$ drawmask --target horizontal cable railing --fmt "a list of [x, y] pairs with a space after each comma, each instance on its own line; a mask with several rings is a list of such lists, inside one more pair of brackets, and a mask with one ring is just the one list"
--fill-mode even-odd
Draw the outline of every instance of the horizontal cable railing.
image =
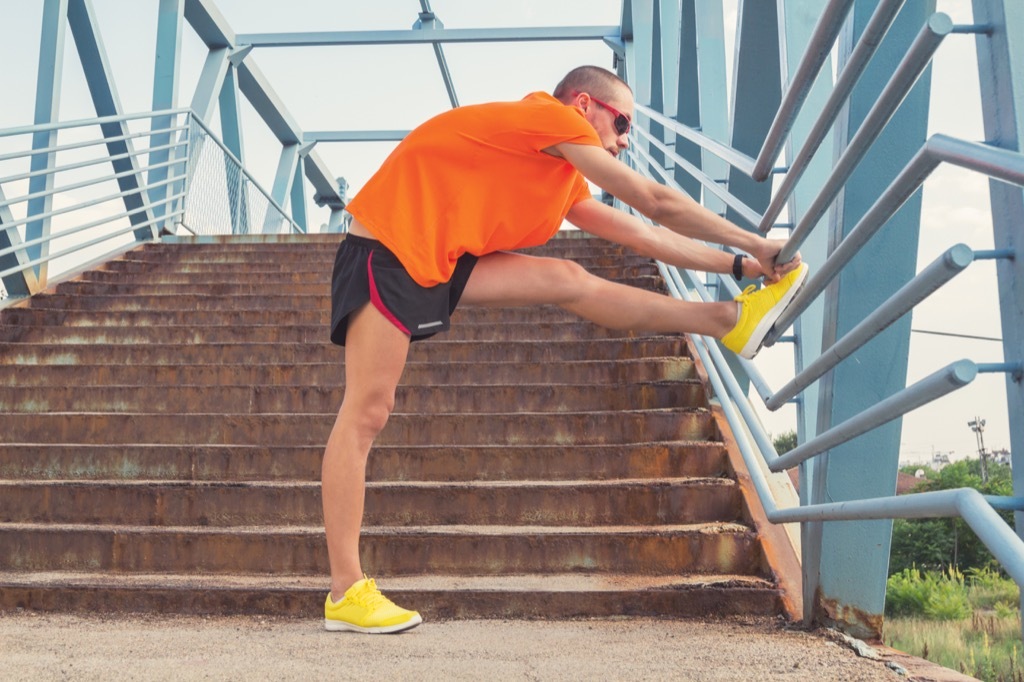
[[294, 232], [303, 231], [205, 124], [187, 109], [174, 109], [0, 130], [0, 308], [13, 301], [8, 284], [18, 277], [16, 290], [31, 294], [60, 279], [121, 254], [143, 242], [174, 232], [178, 225], [197, 235]]
[[[627, 163], [645, 176], [682, 191], [675, 175], [680, 169], [698, 181], [706, 197], [723, 201], [740, 221], [761, 232], [782, 226], [776, 222], [801, 178], [846, 105], [856, 84], [903, 5], [902, 0], [881, 0], [835, 78], [835, 83], [787, 168], [773, 168], [814, 83], [820, 75], [852, 5], [852, 0], [833, 0], [825, 7], [756, 159], [643, 104], [637, 104], [638, 117], [626, 155]], [[860, 519], [917, 518], [935, 516], [961, 516], [1017, 582], [1024, 585], [1024, 543], [995, 510], [1024, 510], [1024, 498], [984, 496], [970, 489], [923, 493], [779, 509], [768, 482], [768, 472], [779, 473], [814, 458], [965, 386], [982, 373], [1006, 373], [1019, 381], [1024, 374], [1021, 362], [981, 362], [960, 359], [911, 384], [779, 456], [716, 340], [694, 335], [695, 346], [730, 425], [769, 520], [778, 523]], [[942, 163], [952, 165], [1007, 183], [1024, 186], [1024, 153], [935, 133], [925, 144], [812, 273], [765, 341], [766, 345], [795, 338], [784, 335], [797, 319], [826, 292], [828, 286]], [[798, 400], [809, 387], [917, 307], [978, 260], [1015, 258], [1011, 249], [973, 250], [965, 244], [954, 244], [815, 358], [775, 392], [750, 359], [734, 358], [769, 411]], [[783, 263], [793, 257], [822, 220], [925, 70], [947, 34], [984, 32], [985, 26], [955, 26], [946, 14], [931, 14], [896, 65], [876, 101], [836, 158], [820, 188], [797, 219], [779, 258]], [[763, 215], [732, 194], [727, 183], [707, 175], [697, 164], [681, 157], [662, 135], [682, 137], [758, 182], [783, 173]], [[711, 302], [740, 291], [728, 277], [713, 275], [705, 282], [695, 273], [659, 262], [659, 268], [672, 297]], [[648, 128], [653, 123], [665, 129], [656, 135]], [[657, 161], [654, 149], [666, 160]], [[656, 229], [647, 218], [632, 212]]]

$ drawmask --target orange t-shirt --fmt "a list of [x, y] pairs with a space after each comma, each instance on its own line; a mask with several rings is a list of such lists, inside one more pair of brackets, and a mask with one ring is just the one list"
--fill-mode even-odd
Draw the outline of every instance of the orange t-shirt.
[[578, 108], [563, 104], [546, 93], [537, 92], [519, 101], [464, 106], [442, 113], [410, 132], [346, 208], [398, 257], [414, 280], [426, 287], [450, 280], [458, 258], [465, 253], [477, 255], [538, 245], [550, 239], [574, 204], [591, 196], [585, 179], [569, 162], [541, 151], [564, 141], [601, 146], [600, 138]]

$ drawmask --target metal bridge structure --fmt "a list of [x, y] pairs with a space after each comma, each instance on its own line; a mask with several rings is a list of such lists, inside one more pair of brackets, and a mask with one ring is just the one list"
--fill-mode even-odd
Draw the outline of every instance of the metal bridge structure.
[[[303, 131], [257, 63], [264, 50], [349, 45], [431, 45], [452, 107], [461, 105], [444, 50], [451, 43], [558, 41], [593, 41], [606, 47], [608, 63], [634, 88], [637, 114], [625, 162], [642, 174], [686, 193], [744, 228], [789, 239], [783, 255], [801, 253], [812, 275], [767, 341], [792, 350], [794, 373], [781, 385], [771, 386], [756, 363], [735, 358], [710, 338], [695, 339], [714, 394], [728, 418], [769, 521], [798, 526], [805, 620], [835, 624], [855, 634], [877, 634], [881, 630], [892, 519], [959, 516], [969, 524], [1018, 584], [1024, 584], [1024, 541], [996, 512], [1014, 510], [1017, 530], [1024, 527], [1024, 267], [1020, 254], [1024, 233], [1024, 6], [1016, 0], [971, 0], [972, 22], [955, 23], [930, 0], [738, 0], [736, 27], [728, 27], [718, 0], [623, 0], [619, 25], [447, 29], [427, 0], [410, 4], [411, 29], [236, 34], [213, 0], [158, 0], [151, 110], [123, 111], [92, 0], [43, 0], [33, 121], [0, 130], [0, 307], [7, 307], [144, 244], [191, 235], [343, 232], [346, 187], [321, 159], [316, 145], [340, 141], [397, 141], [406, 130]], [[990, 498], [970, 489], [901, 495], [895, 493], [902, 415], [957, 391], [985, 372], [1004, 375], [1016, 497]], [[912, 383], [907, 381], [912, 311], [962, 272], [994, 263], [998, 286], [976, 296], [998, 303], [1002, 332], [1001, 352], [957, 360]], [[921, 215], [921, 186], [943, 165], [989, 179], [992, 249], [951, 242], [933, 263], [917, 263], [920, 241], [934, 239]], [[970, 41], [976, 46], [984, 140], [928, 133], [931, 60], [950, 41]], [[262, 185], [246, 165], [241, 108], [244, 97], [276, 140], [277, 171]], [[94, 118], [60, 120], [63, 57], [70, 31], [96, 114]], [[732, 298], [741, 288], [731, 279], [658, 265], [673, 296], [689, 300]], [[779, 456], [755, 409], [758, 400], [771, 411], [795, 403], [799, 446]], [[183, 36], [191, 30], [207, 49], [197, 86], [186, 100], [180, 93]], [[799, 499], [785, 501], [778, 495], [777, 474], [799, 468]], [[328, 211], [326, 224], [315, 228], [305, 208], [307, 195]], [[726, 33], [735, 35], [731, 79], [727, 75]]]

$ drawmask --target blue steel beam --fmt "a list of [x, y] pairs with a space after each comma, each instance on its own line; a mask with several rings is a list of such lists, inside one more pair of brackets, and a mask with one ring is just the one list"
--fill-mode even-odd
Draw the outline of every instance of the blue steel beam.
[[[760, 161], [770, 154], [769, 167], [774, 163], [778, 150], [770, 147], [782, 141], [772, 142], [773, 129], [786, 128], [785, 142], [787, 158], [792, 159], [794, 149], [806, 144], [813, 114], [830, 94], [831, 55], [822, 51], [823, 34], [835, 39], [834, 28], [827, 23], [847, 14], [849, 3], [832, 2], [818, 21], [820, 6], [813, 0], [784, 0], [778, 4], [780, 37], [779, 54], [785, 93], [780, 109], [790, 107], [784, 117], [777, 114], [758, 155]], [[801, 526], [802, 601], [805, 622], [813, 622], [813, 609], [818, 582], [822, 525], [814, 522]], [[794, 346], [793, 351], [794, 367], [798, 372], [820, 354], [825, 301], [817, 299], [809, 306], [804, 315], [793, 323]], [[818, 157], [813, 160], [814, 172], [788, 196], [789, 222], [799, 220], [820, 190], [823, 179], [827, 177], [832, 159], [831, 138]], [[796, 429], [798, 442], [804, 442], [818, 434], [817, 419], [818, 384], [804, 391], [796, 405]], [[813, 269], [826, 259], [828, 247], [826, 231], [818, 230], [805, 243], [801, 254]], [[801, 464], [799, 471], [799, 494], [802, 504], [810, 503], [814, 483], [821, 475], [815, 460]], [[766, 386], [755, 386], [763, 397]], [[762, 216], [760, 227], [775, 220], [766, 221]], [[846, 3], [846, 10], [836, 8]]]
[[[69, 0], [67, 11], [68, 24], [74, 37], [80, 59], [96, 112], [99, 117], [121, 115], [121, 107], [90, 0]], [[142, 192], [143, 182], [134, 155], [112, 162], [115, 174], [122, 174], [118, 179], [118, 185], [124, 193], [124, 202], [132, 223], [138, 226], [135, 235], [136, 241], [148, 241], [156, 236], [155, 224]], [[124, 121], [101, 124], [104, 137], [108, 139], [107, 147], [110, 157], [133, 153], [133, 148], [130, 140], [112, 140], [129, 132]]]
[[[991, 34], [977, 34], [976, 43], [985, 138], [1005, 150], [1024, 153], [1024, 3], [1009, 1], [973, 0], [974, 22], [992, 25]], [[1016, 258], [999, 260], [996, 267], [1002, 331], [1004, 361], [1021, 362], [1024, 343], [1024, 310], [1020, 307], [1024, 297], [1024, 189], [992, 181], [989, 185], [995, 248], [1012, 250]], [[1013, 469], [1014, 495], [1024, 495], [1024, 384], [1019, 375], [1006, 378], [1007, 406]], [[1024, 512], [1016, 511], [1015, 522], [1018, 534], [1024, 536]]]
[[[953, 26], [946, 15], [933, 15], [935, 0], [923, 0], [905, 4], [871, 63], [862, 75], [838, 124], [836, 143], [844, 148], [839, 162], [861, 156], [838, 198], [831, 231], [831, 246], [835, 248], [894, 180], [925, 140], [930, 88], [930, 69], [918, 77], [934, 46]], [[814, 606], [817, 620], [861, 637], [881, 635], [892, 521], [876, 520], [827, 525], [822, 529], [819, 585]], [[915, 275], [920, 223], [920, 195], [914, 196], [889, 220], [886, 231], [867, 244], [826, 292], [822, 347], [832, 346]], [[826, 432], [905, 388], [911, 320], [904, 317], [820, 380], [818, 433]], [[902, 419], [897, 419], [832, 449], [816, 462], [811, 504], [893, 495], [895, 491]], [[877, 6], [877, 0], [856, 0], [850, 23], [840, 45], [840, 68], [844, 67]], [[879, 108], [904, 103], [885, 124]], [[866, 154], [857, 146], [875, 140]], [[805, 221], [818, 222], [810, 208]], [[882, 132], [864, 130], [885, 125]], [[901, 63], [895, 75], [890, 65]]]
[[[732, 133], [728, 109], [728, 96], [725, 54], [725, 34], [724, 11], [720, 0], [696, 0], [694, 7], [699, 57], [697, 65], [701, 133], [717, 144], [728, 144]], [[714, 178], [725, 178], [728, 173], [728, 164], [705, 151], [701, 165], [702, 171]], [[704, 206], [716, 213], [724, 212], [725, 204], [715, 198], [710, 198], [705, 194]]]
[[488, 28], [476, 29], [439, 29], [427, 32], [413, 29], [403, 30], [309, 32], [275, 33], [241, 33], [236, 36], [236, 45], [252, 45], [259, 48], [404, 44], [549, 41], [602, 40], [606, 37], [619, 37], [619, 26], [568, 26], [557, 27]]
[[[181, 42], [184, 20], [184, 0], [160, 0], [159, 4], [152, 109], [156, 111], [175, 108], [177, 104]], [[170, 158], [171, 132], [162, 132], [150, 138], [150, 146], [157, 149], [149, 154], [150, 166], [158, 166], [148, 173], [148, 184], [158, 183], [167, 177], [168, 170], [159, 166]], [[162, 185], [149, 194], [151, 201], [157, 205], [153, 210], [161, 230], [172, 231], [171, 226], [158, 220], [167, 212], [167, 206], [158, 202], [166, 196], [167, 188]], [[172, 127], [171, 116], [160, 116], [153, 119], [151, 124], [153, 129], [164, 129]]]
[[[248, 52], [211, 0], [186, 0], [184, 16], [210, 50], [229, 47], [229, 54], [242, 57], [243, 61], [236, 65], [239, 88], [282, 145], [300, 142], [303, 138], [302, 131], [293, 120], [267, 80], [251, 60], [245, 58]], [[342, 208], [344, 203], [337, 190], [332, 175], [318, 154], [312, 152], [304, 162], [305, 174], [324, 204], [329, 205], [334, 209]], [[244, 52], [235, 52], [236, 47]]]
[[[665, 103], [674, 105], [674, 109], [665, 112], [684, 125], [693, 128], [701, 128], [701, 120], [697, 39], [696, 12], [694, 0], [682, 0], [681, 5], [674, 2], [664, 3], [670, 6], [666, 13], [674, 10], [678, 17], [678, 31], [674, 43], [678, 50], [676, 60], [668, 61], [675, 72], [675, 87], [670, 90]], [[666, 128], [669, 132], [677, 154], [696, 168], [702, 168], [702, 151], [698, 145], [682, 137], [671, 128]], [[675, 169], [675, 180], [686, 193], [698, 202], [701, 198], [701, 185], [696, 179], [677, 165]], [[669, 88], [669, 79], [666, 73], [666, 87]], [[671, 95], [673, 91], [676, 96], [673, 104]]]
[[[34, 122], [40, 125], [58, 121], [68, 4], [67, 0], [47, 0], [44, 6], [38, 71]], [[41, 198], [28, 202], [27, 215], [32, 216], [50, 213], [52, 203], [53, 173], [46, 173], [30, 179], [29, 193], [46, 192]], [[54, 127], [34, 133], [32, 137], [33, 151], [55, 146], [58, 132]], [[26, 242], [50, 235], [50, 221], [44, 218], [28, 222], [26, 229]], [[56, 158], [55, 152], [33, 154], [30, 163], [31, 171], [40, 171], [54, 168]], [[47, 241], [30, 248], [26, 254], [29, 260], [36, 260], [45, 256], [50, 248]], [[45, 261], [35, 268], [33, 273], [38, 285], [44, 286], [47, 279], [47, 266]], [[14, 284], [15, 289], [21, 291], [25, 289], [25, 283]]]
[[1, 278], [9, 298], [14, 299], [28, 297], [39, 291], [38, 281], [35, 276], [33, 269], [25, 264], [32, 260], [28, 254], [28, 250], [20, 248], [23, 242], [17, 229], [12, 226], [14, 219], [7, 205], [6, 198], [0, 185], [0, 270], [11, 272]]
[[[228, 67], [220, 92], [218, 109], [221, 123], [221, 132], [225, 146], [244, 164], [244, 155], [243, 132], [235, 67], [233, 65]], [[232, 234], [247, 234], [249, 230], [249, 217], [248, 188], [240, 173], [232, 173], [226, 165], [226, 186], [235, 188], [229, 205], [231, 213]], [[237, 58], [233, 54], [228, 60], [233, 62]]]
[[363, 130], [359, 131], [309, 131], [304, 133], [303, 142], [356, 142], [379, 141], [401, 141], [411, 131], [407, 130]]
[[[437, 42], [433, 42], [432, 46], [452, 107], [456, 109], [459, 105], [457, 96], [442, 46]], [[418, 19], [413, 26], [414, 30], [436, 31], [444, 28], [444, 24], [436, 16], [430, 6], [429, 0], [420, 0], [421, 12]]]

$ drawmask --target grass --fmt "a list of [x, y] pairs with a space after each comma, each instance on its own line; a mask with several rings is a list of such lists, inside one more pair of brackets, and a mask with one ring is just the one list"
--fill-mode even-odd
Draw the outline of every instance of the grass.
[[1024, 682], [1024, 652], [1018, 586], [994, 570], [971, 571], [967, 577], [955, 570], [940, 573], [922, 573], [913, 568], [890, 577], [887, 596], [887, 616], [884, 628], [884, 642], [891, 647], [926, 659], [987, 682]]

